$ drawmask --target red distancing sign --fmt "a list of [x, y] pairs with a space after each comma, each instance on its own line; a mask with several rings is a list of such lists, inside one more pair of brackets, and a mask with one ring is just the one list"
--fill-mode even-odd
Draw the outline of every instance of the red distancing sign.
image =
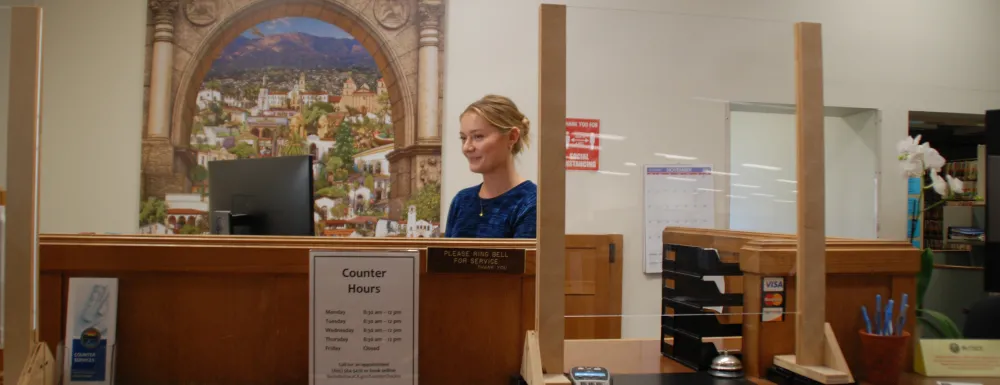
[[566, 170], [585, 170], [594, 171], [599, 170], [599, 164], [600, 142], [599, 136], [600, 132], [600, 121], [595, 119], [566, 118]]

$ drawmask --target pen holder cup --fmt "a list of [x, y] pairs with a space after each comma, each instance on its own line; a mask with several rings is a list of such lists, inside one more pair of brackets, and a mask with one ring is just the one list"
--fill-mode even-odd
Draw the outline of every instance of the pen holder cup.
[[861, 359], [865, 382], [875, 385], [897, 385], [904, 366], [905, 360], [907, 343], [911, 335], [905, 331], [900, 335], [875, 335], [859, 330], [861, 346]]

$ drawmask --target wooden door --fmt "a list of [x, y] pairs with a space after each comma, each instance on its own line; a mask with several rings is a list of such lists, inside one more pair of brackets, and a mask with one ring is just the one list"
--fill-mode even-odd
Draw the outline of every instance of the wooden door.
[[622, 235], [612, 235], [566, 234], [566, 247], [565, 312], [566, 316], [565, 339], [618, 339], [621, 335], [622, 265]]

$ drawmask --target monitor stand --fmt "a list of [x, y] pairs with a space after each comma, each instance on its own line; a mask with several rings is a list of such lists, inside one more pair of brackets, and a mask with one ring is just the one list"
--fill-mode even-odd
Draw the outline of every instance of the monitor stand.
[[248, 214], [234, 214], [229, 211], [224, 211], [220, 210], [211, 212], [211, 234], [224, 235], [252, 235], [251, 216]]

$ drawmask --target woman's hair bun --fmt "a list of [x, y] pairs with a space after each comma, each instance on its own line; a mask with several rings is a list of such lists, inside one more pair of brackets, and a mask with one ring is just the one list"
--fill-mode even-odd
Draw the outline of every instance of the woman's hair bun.
[[520, 134], [518, 141], [514, 143], [511, 150], [512, 154], [519, 154], [529, 142], [530, 122], [528, 118], [518, 109], [516, 105], [511, 99], [504, 96], [490, 94], [485, 96], [469, 105], [462, 115], [469, 113], [474, 113], [478, 115], [502, 132], [507, 133], [513, 128], [519, 128]]

